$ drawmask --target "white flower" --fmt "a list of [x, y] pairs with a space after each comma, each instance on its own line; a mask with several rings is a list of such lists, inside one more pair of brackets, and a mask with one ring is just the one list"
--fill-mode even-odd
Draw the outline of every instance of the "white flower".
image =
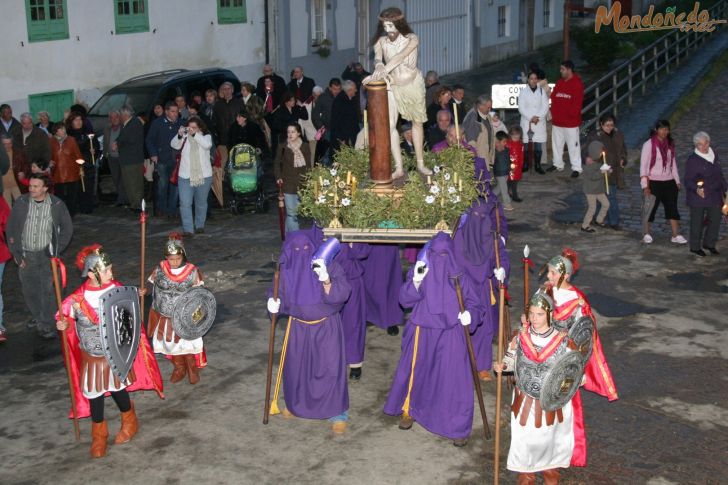
[[459, 203], [460, 201], [460, 196], [456, 196], [458, 195], [451, 197], [452, 204], [453, 203]]
[[323, 186], [325, 187], [330, 185], [330, 181], [328, 179], [324, 179], [322, 183]]
[[349, 206], [351, 204], [351, 200], [348, 198], [342, 198], [341, 202], [342, 206]]
[[454, 194], [456, 192], [456, 188], [453, 186], [449, 186], [448, 189], [448, 194]]
[[332, 169], [329, 170], [331, 175], [335, 177], [337, 174], [337, 170], [332, 168]]
[[437, 165], [433, 167], [433, 170], [435, 174], [439, 173], [441, 169], [439, 165], [438, 167]]
[[444, 176], [445, 181], [449, 181], [451, 178], [451, 177], [450, 173], [445, 173]]
[[430, 204], [434, 203], [435, 199], [435, 197], [431, 195], [429, 195], [425, 197], [425, 202], [429, 204]]
[[433, 184], [430, 188], [430, 193], [434, 195], [435, 195], [439, 194], [440, 190], [439, 186], [438, 186], [435, 184]]
[[326, 196], [324, 195], [319, 195], [316, 201], [317, 204], [322, 204], [326, 202]]

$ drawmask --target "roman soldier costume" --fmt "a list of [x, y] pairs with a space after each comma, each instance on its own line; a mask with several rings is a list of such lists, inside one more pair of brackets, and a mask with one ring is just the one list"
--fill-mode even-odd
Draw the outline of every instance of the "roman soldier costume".
[[[164, 252], [165, 257], [178, 256], [182, 258], [178, 267], [173, 267], [168, 259], [162, 260], [148, 279], [153, 285], [153, 301], [149, 316], [148, 331], [152, 338], [154, 352], [163, 354], [173, 363], [174, 369], [170, 378], [171, 383], [180, 382], [187, 374], [190, 385], [199, 382], [199, 369], [207, 365], [207, 361], [201, 334], [197, 333], [190, 338], [182, 338], [187, 335], [180, 335], [180, 326], [175, 330], [173, 319], [176, 309], [180, 309], [182, 300], [191, 290], [204, 284], [202, 274], [196, 266], [188, 262], [183, 242], [179, 234], [171, 233], [165, 245]], [[203, 305], [193, 305], [193, 311], [198, 311]]]
[[128, 391], [153, 390], [163, 399], [163, 385], [157, 364], [148, 342], [139, 318], [138, 294], [135, 288], [122, 286], [110, 273], [111, 261], [100, 245], [94, 245], [83, 248], [77, 255], [76, 263], [83, 276], [91, 275], [83, 284], [63, 301], [62, 307], [63, 315], [56, 315], [60, 328], [67, 326], [68, 352], [67, 361], [69, 366], [76, 407], [69, 415], [81, 418], [92, 416], [92, 434], [91, 455], [96, 458], [106, 456], [108, 433], [107, 423], [104, 417], [104, 397], [110, 395], [121, 411], [121, 429], [114, 439], [115, 444], [126, 443], [136, 434], [138, 427], [134, 404], [130, 399]]

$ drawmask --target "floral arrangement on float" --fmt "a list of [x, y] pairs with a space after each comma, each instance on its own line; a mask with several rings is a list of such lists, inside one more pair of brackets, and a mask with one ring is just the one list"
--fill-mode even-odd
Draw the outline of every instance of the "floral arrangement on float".
[[380, 233], [390, 230], [423, 230], [427, 233], [450, 230], [460, 216], [471, 204], [478, 194], [474, 173], [473, 155], [470, 151], [459, 147], [450, 147], [438, 153], [426, 153], [425, 163], [433, 175], [423, 176], [407, 164], [409, 171], [404, 185], [384, 188], [369, 182], [369, 156], [367, 151], [344, 147], [334, 155], [334, 164], [330, 167], [318, 166], [309, 171], [299, 195], [301, 199], [299, 214], [313, 218], [321, 227], [345, 231]]

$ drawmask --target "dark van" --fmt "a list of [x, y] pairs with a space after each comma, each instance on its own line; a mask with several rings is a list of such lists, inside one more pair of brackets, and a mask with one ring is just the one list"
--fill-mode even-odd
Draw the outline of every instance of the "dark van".
[[230, 70], [215, 68], [199, 70], [189, 70], [181, 69], [169, 70], [137, 76], [127, 80], [106, 92], [89, 110], [88, 115], [97, 134], [101, 135], [108, 121], [108, 113], [113, 110], [117, 110], [125, 106], [131, 106], [137, 115], [148, 121], [153, 117], [153, 106], [157, 103], [164, 103], [174, 100], [175, 96], [183, 95], [189, 101], [191, 93], [197, 91], [203, 95], [208, 88], [217, 90], [222, 83], [227, 81], [233, 84], [235, 93], [240, 93], [240, 81]]

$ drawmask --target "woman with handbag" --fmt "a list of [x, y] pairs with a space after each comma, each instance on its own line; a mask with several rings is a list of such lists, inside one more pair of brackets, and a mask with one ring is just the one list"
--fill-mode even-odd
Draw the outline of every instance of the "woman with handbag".
[[[205, 124], [199, 117], [193, 116], [188, 121], [188, 127], [180, 127], [178, 135], [171, 140], [172, 148], [180, 150], [178, 166], [171, 178], [178, 174], [178, 186], [180, 205], [180, 212], [184, 235], [191, 236], [195, 233], [203, 233], [207, 214], [208, 197], [212, 180], [212, 171], [210, 151], [212, 146], [212, 138]], [[195, 210], [193, 218], [193, 202]]]

